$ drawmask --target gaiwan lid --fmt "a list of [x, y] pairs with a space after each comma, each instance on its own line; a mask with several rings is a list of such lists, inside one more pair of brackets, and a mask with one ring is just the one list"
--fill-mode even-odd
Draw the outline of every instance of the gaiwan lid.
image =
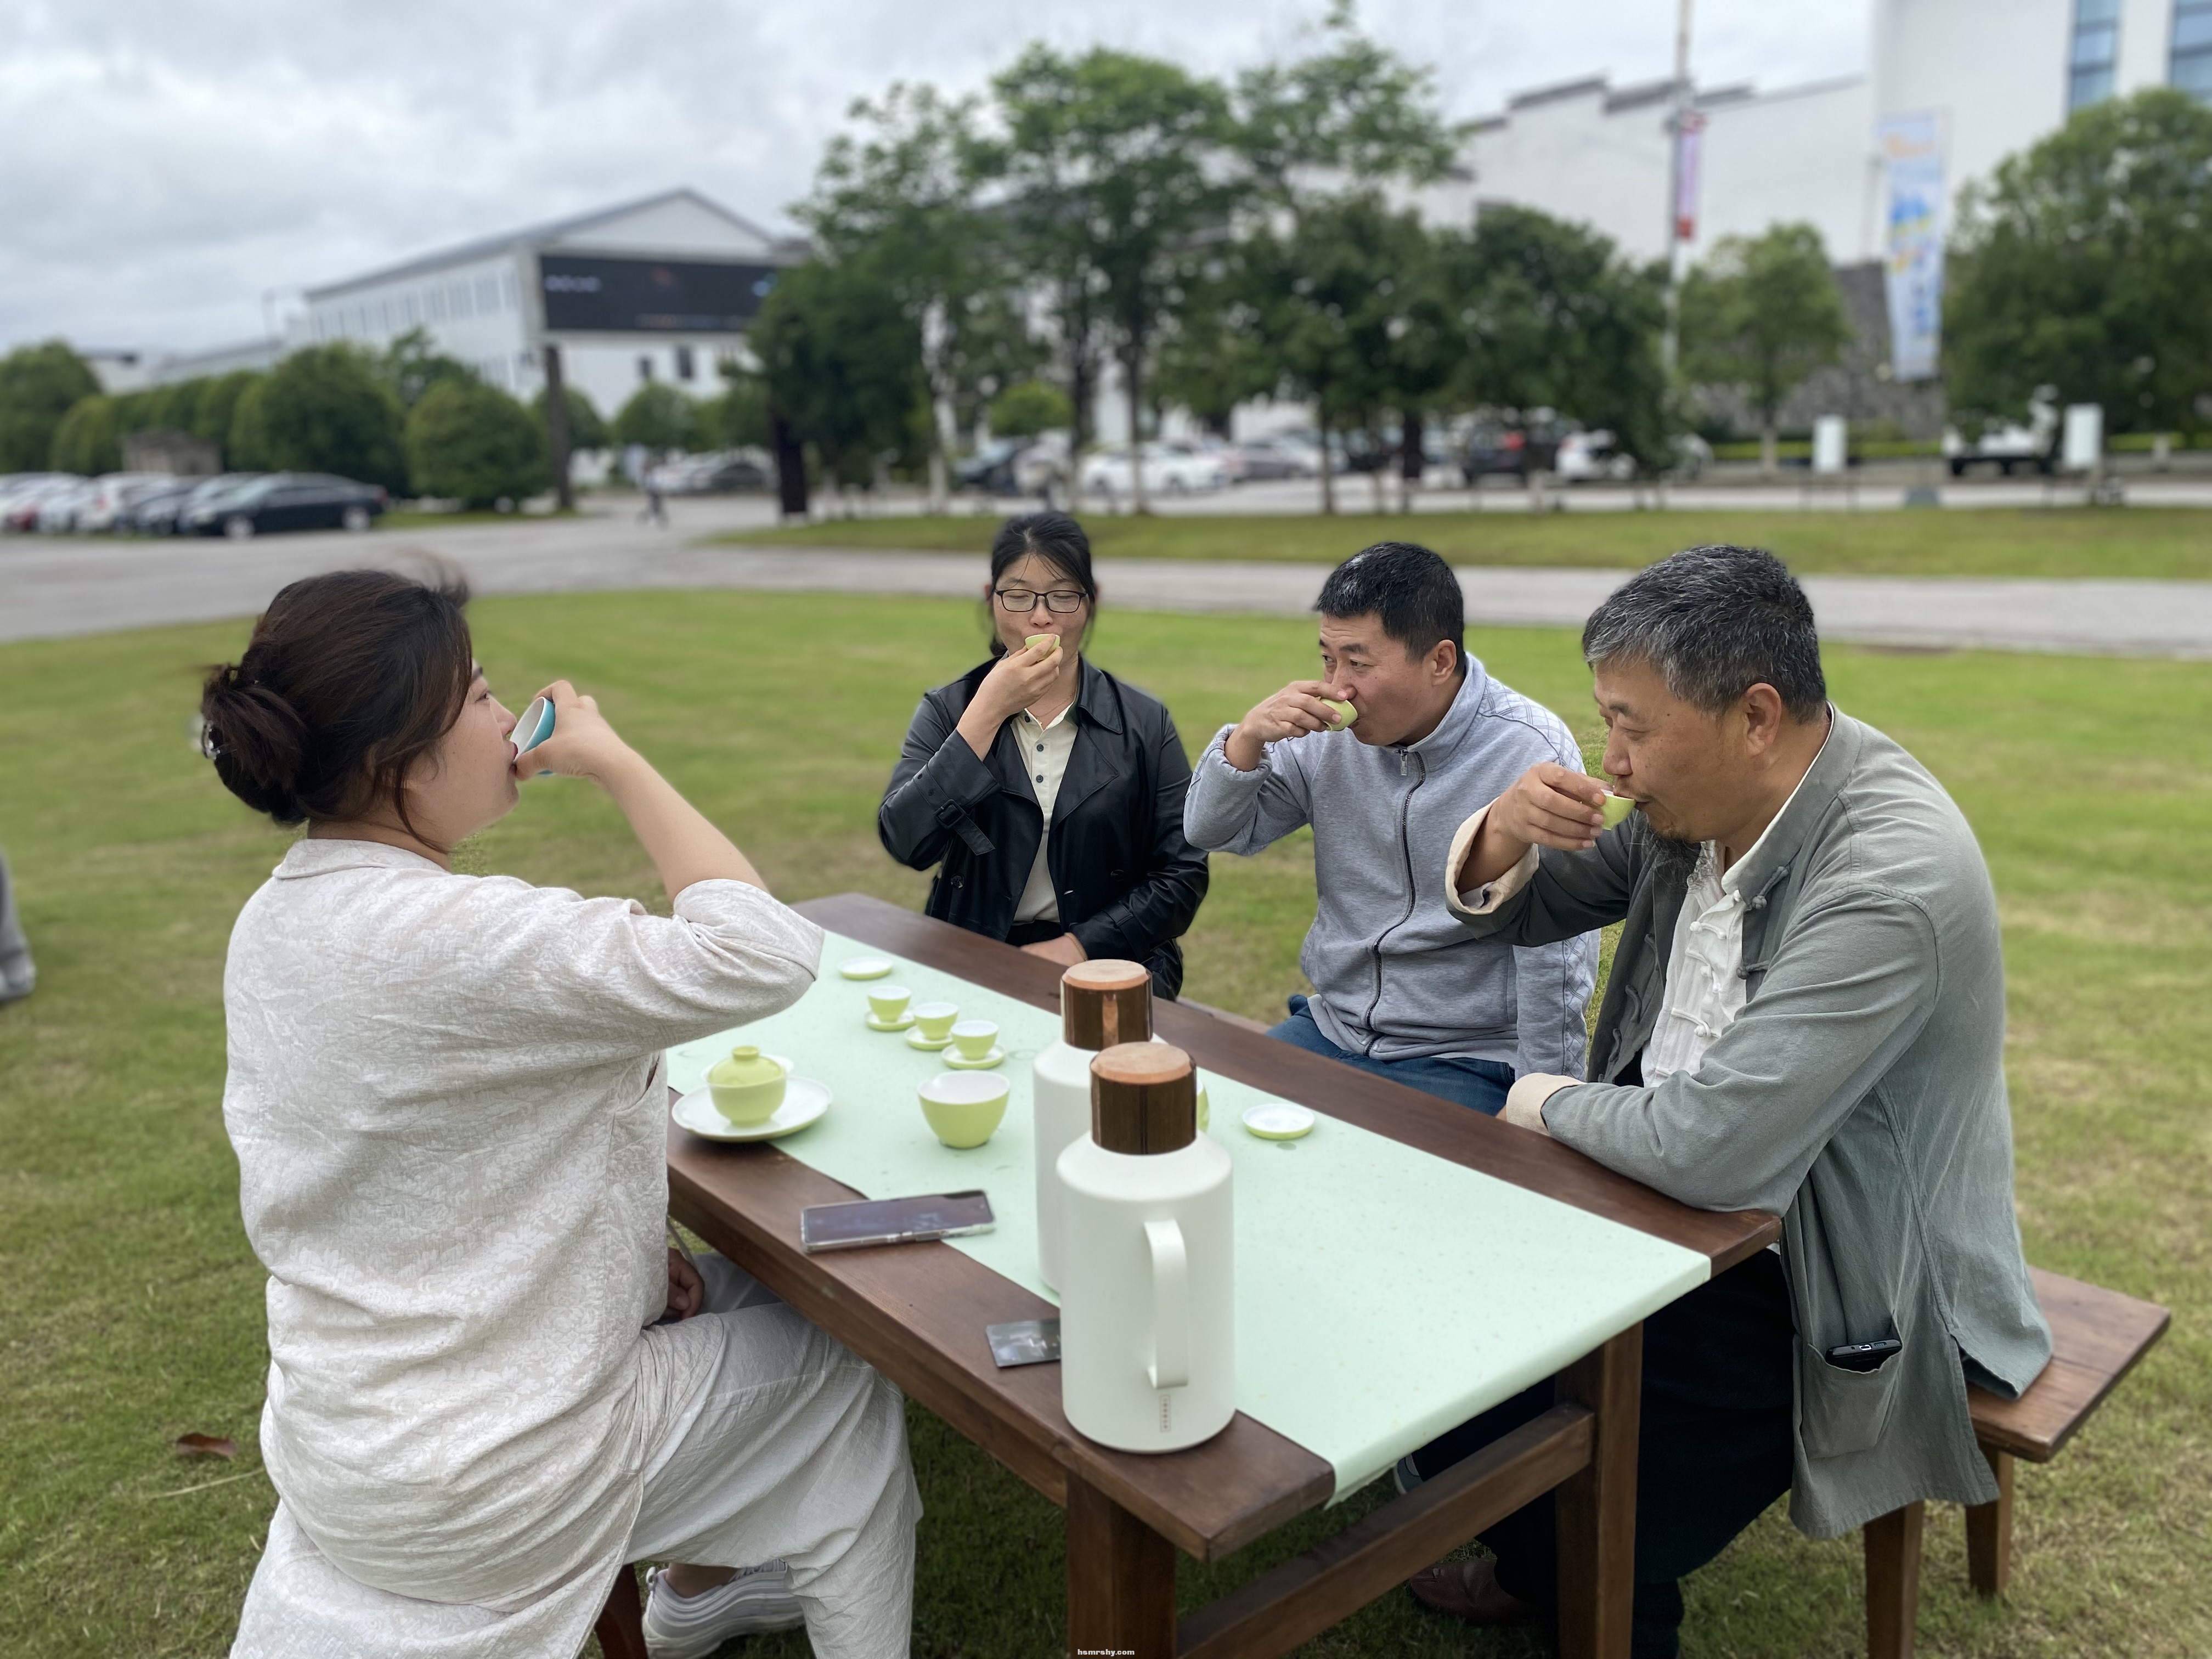
[[1150, 974], [1141, 963], [1100, 957], [1071, 966], [1061, 977], [1063, 1041], [1072, 1048], [1101, 1052], [1117, 1044], [1147, 1042], [1152, 1035], [1152, 996]]
[[1092, 1139], [1103, 1150], [1128, 1155], [1154, 1155], [1175, 1152], [1193, 1143], [1197, 1134], [1195, 1067], [1187, 1053], [1171, 1045], [1146, 1042], [1121, 1043], [1097, 1054], [1091, 1062]]
[[729, 1056], [712, 1067], [707, 1075], [709, 1085], [741, 1085], [769, 1082], [782, 1077], [781, 1068], [764, 1055], [757, 1046], [741, 1045], [732, 1048]]

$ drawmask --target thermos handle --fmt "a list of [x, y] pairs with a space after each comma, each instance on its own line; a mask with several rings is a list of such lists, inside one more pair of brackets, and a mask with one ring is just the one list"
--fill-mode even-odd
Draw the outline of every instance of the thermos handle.
[[1188, 1383], [1188, 1256], [1183, 1237], [1175, 1219], [1149, 1220], [1145, 1224], [1152, 1268], [1154, 1361], [1148, 1372], [1155, 1390], [1183, 1387]]

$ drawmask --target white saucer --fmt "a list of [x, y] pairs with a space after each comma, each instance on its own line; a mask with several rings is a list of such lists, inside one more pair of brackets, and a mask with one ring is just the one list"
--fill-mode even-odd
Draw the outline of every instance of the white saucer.
[[1316, 1122], [1316, 1115], [1306, 1108], [1282, 1101], [1267, 1101], [1246, 1108], [1239, 1116], [1245, 1129], [1255, 1136], [1269, 1140], [1291, 1140], [1310, 1133]]
[[852, 981], [871, 981], [886, 977], [892, 972], [894, 964], [889, 958], [878, 956], [861, 956], [846, 959], [839, 964], [837, 971], [842, 977]]
[[949, 1034], [944, 1038], [933, 1040], [925, 1037], [918, 1029], [909, 1032], [907, 1041], [909, 1046], [916, 1048], [932, 1052], [946, 1049], [951, 1046], [952, 1040]]
[[910, 1010], [905, 1012], [895, 1021], [887, 1023], [879, 1020], [872, 1012], [865, 1016], [865, 1020], [869, 1029], [880, 1032], [893, 1032], [906, 1030], [915, 1024], [915, 1018]]
[[983, 1070], [996, 1067], [1005, 1060], [1006, 1054], [1002, 1046], [995, 1045], [980, 1060], [970, 1060], [961, 1054], [956, 1048], [949, 1048], [944, 1053], [945, 1064], [952, 1070]]
[[672, 1115], [678, 1126], [703, 1139], [725, 1142], [745, 1142], [774, 1139], [809, 1126], [825, 1115], [832, 1102], [830, 1089], [817, 1080], [799, 1077], [787, 1077], [784, 1100], [774, 1115], [760, 1124], [741, 1127], [732, 1126], [714, 1108], [710, 1087], [703, 1085], [681, 1097], [672, 1108]]

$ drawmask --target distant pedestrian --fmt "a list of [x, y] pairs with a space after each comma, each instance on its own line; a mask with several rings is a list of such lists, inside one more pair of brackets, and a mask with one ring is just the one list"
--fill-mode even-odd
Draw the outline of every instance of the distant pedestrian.
[[641, 509], [639, 519], [641, 522], [650, 521], [664, 528], [668, 526], [664, 501], [664, 482], [661, 468], [656, 465], [645, 468], [641, 483], [645, 494], [645, 506]]
[[13, 890], [4, 852], [0, 852], [0, 1004], [15, 1001], [30, 994], [35, 985], [36, 973], [26, 937], [21, 928]]

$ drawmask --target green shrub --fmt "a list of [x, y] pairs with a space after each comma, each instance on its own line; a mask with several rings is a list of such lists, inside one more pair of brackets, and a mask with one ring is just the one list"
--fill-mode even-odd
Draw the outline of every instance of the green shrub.
[[256, 464], [240, 461], [232, 453], [233, 427], [240, 404], [248, 387], [258, 385], [264, 376], [253, 370], [240, 370], [205, 380], [195, 406], [191, 429], [198, 436], [216, 444], [223, 450], [226, 466], [244, 471]]
[[1050, 428], [1073, 427], [1073, 406], [1066, 392], [1057, 386], [1039, 380], [1024, 380], [1008, 386], [994, 398], [988, 407], [989, 427], [994, 437], [1032, 437]]
[[403, 448], [403, 415], [398, 400], [363, 355], [343, 344], [305, 349], [286, 358], [256, 387], [260, 465], [270, 470], [331, 473], [404, 492], [407, 483]]
[[47, 459], [53, 470], [93, 476], [120, 469], [116, 399], [96, 394], [81, 398], [67, 411], [55, 429]]
[[483, 382], [447, 379], [430, 385], [410, 412], [404, 427], [407, 464], [415, 490], [425, 495], [457, 499], [473, 506], [490, 505], [504, 498], [518, 501], [548, 487], [550, 474], [546, 439], [540, 419], [512, 397]]
[[58, 340], [18, 349], [0, 359], [0, 473], [37, 471], [49, 467], [57, 430], [65, 416], [81, 400], [98, 395], [100, 389], [90, 370], [64, 343]]
[[[611, 444], [608, 424], [586, 394], [574, 386], [564, 386], [563, 404], [567, 414], [568, 442], [571, 452], [605, 449]], [[542, 428], [547, 415], [547, 397], [543, 386], [533, 397], [529, 408]]]
[[664, 382], [649, 381], [639, 387], [617, 415], [613, 428], [616, 439], [625, 445], [635, 443], [654, 451], [690, 450], [698, 441], [701, 426], [698, 405], [678, 389]]

